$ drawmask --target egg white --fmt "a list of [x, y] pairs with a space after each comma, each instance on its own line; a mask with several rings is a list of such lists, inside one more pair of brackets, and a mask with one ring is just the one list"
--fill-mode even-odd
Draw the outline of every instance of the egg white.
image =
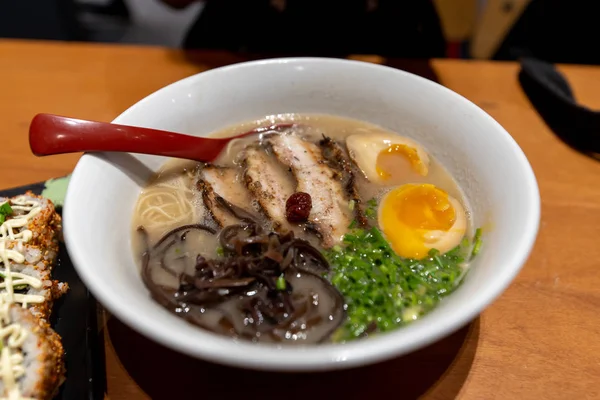
[[435, 248], [442, 254], [447, 252], [459, 245], [466, 232], [467, 226], [467, 219], [465, 210], [458, 200], [448, 195], [448, 199], [454, 208], [455, 212], [455, 221], [451, 228], [447, 231], [435, 230], [424, 230], [423, 235], [425, 247], [430, 250]]
[[429, 156], [423, 147], [414, 140], [394, 134], [380, 133], [358, 134], [351, 135], [346, 138], [346, 144], [351, 158], [369, 181], [381, 184], [387, 183], [379, 174], [377, 170], [377, 159], [381, 151], [385, 150], [392, 145], [403, 145], [415, 149], [420, 160], [423, 166], [423, 170], [420, 175], [427, 175], [430, 162]]

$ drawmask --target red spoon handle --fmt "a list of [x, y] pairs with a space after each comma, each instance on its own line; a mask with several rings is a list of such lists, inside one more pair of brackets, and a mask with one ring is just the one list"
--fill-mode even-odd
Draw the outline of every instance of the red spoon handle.
[[105, 151], [128, 152], [182, 158], [200, 161], [210, 161], [216, 157], [231, 138], [217, 139], [210, 139], [202, 138], [160, 130], [76, 119], [48, 114], [38, 114], [33, 119], [30, 126], [29, 139], [31, 150], [37, 156], [42, 156], [78, 152], [96, 152]]

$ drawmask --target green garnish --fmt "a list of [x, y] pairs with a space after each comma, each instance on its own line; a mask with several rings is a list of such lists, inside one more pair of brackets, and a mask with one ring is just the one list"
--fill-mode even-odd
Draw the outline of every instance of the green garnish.
[[464, 274], [464, 264], [470, 248], [468, 240], [445, 254], [433, 249], [424, 260], [405, 259], [396, 255], [378, 228], [365, 229], [353, 229], [343, 238], [344, 247], [340, 249], [336, 246], [325, 253], [333, 271], [332, 282], [346, 299], [348, 320], [334, 335], [334, 340], [343, 341], [355, 339], [373, 331], [385, 332], [419, 318], [437, 305], [441, 299], [454, 291], [461, 281]]
[[367, 206], [365, 210], [365, 215], [366, 217], [371, 219], [375, 219], [377, 215], [377, 205], [378, 207], [377, 200], [374, 198], [366, 202]]
[[[23, 290], [28, 288], [26, 287], [30, 286], [27, 283], [23, 284], [13, 285], [13, 289], [16, 290]], [[6, 278], [6, 274], [4, 272], [0, 272], [0, 277], [3, 281]]]
[[477, 228], [479, 229], [476, 229], [475, 234], [473, 240], [473, 246], [471, 254], [471, 259], [475, 257], [480, 251], [482, 243], [481, 235], [482, 233], [481, 228]]
[[349, 203], [349, 208], [352, 212], [353, 211], [355, 207], [355, 202], [356, 204], [355, 200], [350, 200]]
[[11, 215], [13, 212], [13, 210], [8, 201], [7, 201], [0, 205], [0, 224], [3, 224], [5, 221], [7, 216]]
[[12, 208], [9, 203], [8, 201], [7, 201], [0, 205], [0, 214], [2, 214], [6, 216], [11, 215], [13, 212]]
[[224, 256], [224, 249], [221, 247], [217, 247], [216, 250], [216, 254], [221, 257]]
[[51, 200], [56, 207], [62, 207], [64, 203], [64, 199], [66, 195], [67, 188], [70, 181], [71, 175], [63, 177], [49, 180], [45, 182], [45, 187], [41, 194], [42, 196], [47, 198]]
[[282, 274], [277, 278], [276, 285], [277, 290], [282, 291], [284, 291], [286, 288], [287, 287], [285, 279]]

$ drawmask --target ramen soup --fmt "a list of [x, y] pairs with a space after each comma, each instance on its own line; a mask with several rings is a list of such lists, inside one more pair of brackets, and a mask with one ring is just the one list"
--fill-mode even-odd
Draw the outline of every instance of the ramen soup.
[[214, 136], [228, 136], [252, 131], [251, 135], [232, 141], [213, 163], [193, 163], [173, 159], [158, 171], [138, 197], [133, 224], [134, 252], [139, 258], [142, 278], [153, 299], [178, 316], [209, 331], [249, 341], [288, 344], [310, 344], [347, 341], [391, 331], [422, 317], [458, 286], [480, 245], [479, 230], [472, 229], [467, 205], [459, 187], [445, 169], [418, 142], [365, 122], [331, 116], [292, 114], [266, 118], [226, 129]]

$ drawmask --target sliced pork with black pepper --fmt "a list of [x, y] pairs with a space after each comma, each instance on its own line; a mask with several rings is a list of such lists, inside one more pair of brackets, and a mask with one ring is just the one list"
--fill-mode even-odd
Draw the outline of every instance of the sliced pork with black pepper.
[[217, 224], [222, 227], [241, 222], [236, 217], [229, 212], [218, 199], [219, 196], [225, 199], [232, 204], [251, 214], [255, 211], [252, 206], [252, 198], [244, 184], [238, 180], [236, 168], [214, 166], [210, 165], [201, 170], [198, 185], [199, 190], [203, 192], [203, 201]]
[[352, 204], [355, 219], [360, 226], [366, 226], [368, 222], [364, 214], [362, 204], [362, 200], [356, 185], [356, 172], [354, 165], [350, 159], [347, 151], [342, 145], [331, 138], [325, 136], [319, 142], [322, 153], [329, 167], [338, 173], [337, 176], [341, 182]]
[[353, 218], [349, 199], [339, 178], [338, 173], [328, 166], [318, 145], [304, 140], [299, 137], [290, 135], [281, 135], [268, 139], [274, 153], [282, 164], [289, 167], [297, 182], [296, 191], [308, 193], [312, 200], [312, 209], [309, 217], [309, 221], [321, 235], [322, 244], [326, 249], [341, 241]]
[[266, 216], [272, 221], [274, 229], [278, 231], [284, 231], [292, 229], [286, 218], [285, 212], [286, 208], [286, 201], [295, 191], [293, 178], [289, 177], [289, 172], [285, 170], [279, 162], [268, 154], [265, 149], [258, 146], [250, 146], [244, 150], [243, 159], [243, 163], [245, 183], [247, 187], [259, 204]]

